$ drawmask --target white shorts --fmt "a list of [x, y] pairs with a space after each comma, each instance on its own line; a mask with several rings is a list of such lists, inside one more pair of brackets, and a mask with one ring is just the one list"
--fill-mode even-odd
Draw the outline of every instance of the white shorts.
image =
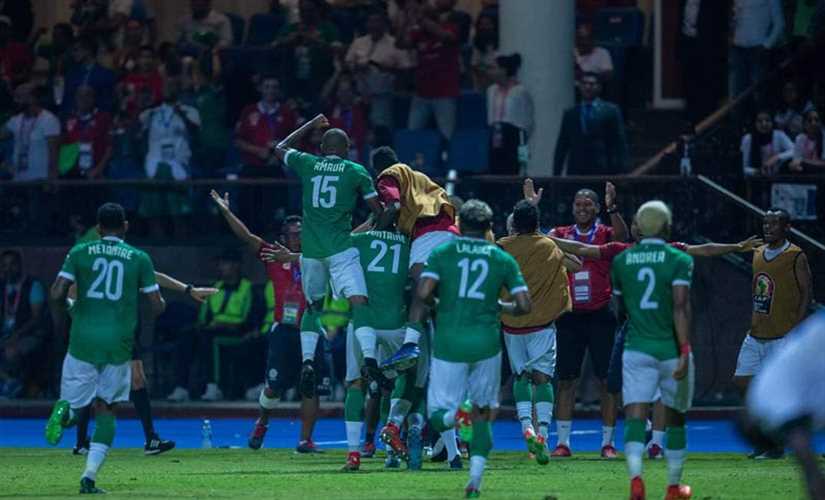
[[763, 340], [747, 335], [743, 341], [738, 357], [736, 369], [734, 375], [746, 377], [758, 374], [766, 360], [776, 351], [782, 348], [785, 343], [785, 337], [772, 340]]
[[657, 392], [661, 390], [661, 400], [664, 405], [684, 414], [691, 406], [693, 397], [695, 381], [695, 367], [692, 353], [690, 357], [687, 375], [681, 380], [675, 380], [672, 375], [678, 364], [678, 358], [661, 361], [648, 354], [631, 350], [625, 350], [623, 357], [623, 384], [622, 389], [623, 401], [625, 405], [637, 403], [651, 403], [657, 400]]
[[554, 375], [556, 360], [556, 329], [553, 324], [546, 328], [536, 332], [525, 334], [514, 334], [504, 333], [504, 341], [513, 373], [519, 375], [525, 372], [537, 371], [551, 377]]
[[823, 354], [825, 350], [825, 313], [821, 313], [808, 319], [786, 336], [781, 349], [776, 350], [764, 364], [749, 386], [747, 401], [748, 414], [766, 431], [770, 432], [778, 430], [786, 424], [802, 417], [810, 417], [815, 431], [825, 428], [825, 365]]
[[128, 401], [131, 387], [131, 362], [115, 365], [103, 365], [100, 369], [94, 365], [67, 354], [64, 360], [61, 379], [60, 399], [68, 401], [71, 408], [75, 409], [85, 407], [92, 403], [95, 398], [99, 398], [109, 404]]
[[[345, 382], [349, 383], [361, 378], [361, 370], [363, 367], [363, 353], [359, 342], [350, 323], [347, 331], [346, 344], [346, 375]], [[384, 360], [396, 353], [403, 343], [405, 332], [404, 327], [396, 330], [376, 330], [376, 351], [377, 359], [379, 366]]]
[[315, 302], [324, 298], [327, 292], [328, 284], [331, 284], [334, 296], [348, 298], [355, 296], [367, 296], [367, 289], [363, 270], [360, 263], [360, 254], [356, 248], [352, 248], [323, 259], [317, 259], [301, 257], [300, 262], [302, 273], [302, 286], [305, 297], [311, 302]]
[[457, 237], [454, 233], [447, 231], [435, 231], [424, 234], [412, 241], [410, 252], [410, 259], [409, 264], [410, 268], [417, 264], [425, 264], [430, 255], [435, 248], [445, 243], [451, 242]]
[[432, 358], [430, 369], [430, 380], [427, 396], [428, 414], [430, 415], [439, 410], [456, 410], [466, 398], [479, 408], [497, 408], [500, 385], [501, 361], [501, 352], [494, 356], [474, 363], [458, 363]]

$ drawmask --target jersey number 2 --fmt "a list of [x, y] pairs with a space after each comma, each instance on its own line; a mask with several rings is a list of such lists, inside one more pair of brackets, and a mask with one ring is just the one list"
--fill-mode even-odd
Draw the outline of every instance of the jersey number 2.
[[390, 248], [393, 252], [392, 271], [393, 274], [398, 274], [401, 250], [401, 244], [392, 245], [389, 248], [385, 242], [378, 240], [374, 240], [369, 247], [374, 250], [377, 249], [378, 253], [369, 264], [367, 268], [367, 272], [374, 272], [383, 273], [385, 270], [385, 266], [380, 264]]
[[[119, 261], [109, 261], [103, 258], [97, 258], [93, 263], [92, 270], [98, 274], [87, 292], [86, 297], [94, 299], [101, 299], [105, 298], [112, 301], [120, 300], [123, 290], [124, 268], [123, 263]], [[102, 284], [104, 287], [104, 291], [99, 290]]]
[[654, 291], [656, 278], [653, 269], [649, 267], [642, 267], [637, 274], [637, 280], [640, 282], [646, 281], [647, 283], [645, 291], [640, 302], [640, 310], [653, 310], [658, 309], [659, 305], [658, 301], [652, 301], [651, 297]]
[[312, 204], [313, 208], [331, 208], [336, 205], [337, 191], [335, 186], [330, 184], [339, 181], [339, 176], [317, 176], [310, 178], [313, 185]]
[[[478, 290], [483, 284], [487, 277], [489, 270], [487, 260], [477, 259], [470, 262], [469, 257], [459, 260], [458, 265], [461, 269], [461, 274], [459, 290], [459, 297], [478, 300], [485, 300], [485, 294]], [[468, 290], [468, 286], [470, 279], [470, 273], [479, 273]]]

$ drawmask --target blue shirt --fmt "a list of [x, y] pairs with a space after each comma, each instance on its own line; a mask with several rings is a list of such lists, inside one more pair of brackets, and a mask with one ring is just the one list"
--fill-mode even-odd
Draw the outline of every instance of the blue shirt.
[[733, 21], [734, 31], [734, 43], [735, 47], [749, 48], [761, 46], [767, 48], [772, 48], [778, 43], [783, 34], [785, 21], [781, 0], [735, 0]]
[[78, 88], [83, 85], [89, 85], [95, 90], [96, 106], [99, 110], [109, 112], [113, 111], [113, 91], [117, 80], [114, 72], [96, 63], [91, 66], [76, 65], [66, 73], [63, 100], [60, 107], [60, 114], [64, 116], [72, 112], [75, 106], [75, 94]]

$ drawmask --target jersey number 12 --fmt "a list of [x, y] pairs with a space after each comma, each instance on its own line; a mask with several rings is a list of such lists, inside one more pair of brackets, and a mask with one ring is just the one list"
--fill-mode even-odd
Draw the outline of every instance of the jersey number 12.
[[[489, 267], [487, 261], [482, 259], [477, 259], [470, 262], [470, 258], [464, 258], [458, 262], [461, 272], [459, 291], [459, 297], [478, 300], [485, 300], [485, 294], [479, 290], [486, 279], [489, 271]], [[468, 287], [470, 279], [470, 274], [478, 272], [472, 284]]]
[[[124, 268], [123, 263], [117, 260], [109, 261], [103, 258], [97, 258], [93, 263], [92, 270], [98, 274], [87, 292], [86, 297], [94, 299], [102, 299], [105, 297], [107, 300], [116, 301], [121, 298], [123, 290]], [[103, 286], [103, 290], [99, 289]]]

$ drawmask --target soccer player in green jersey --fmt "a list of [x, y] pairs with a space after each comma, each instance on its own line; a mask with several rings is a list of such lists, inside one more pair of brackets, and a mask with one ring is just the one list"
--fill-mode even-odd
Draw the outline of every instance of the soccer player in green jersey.
[[[373, 230], [353, 233], [352, 238], [360, 256], [360, 263], [365, 272], [367, 288], [370, 298], [367, 308], [371, 321], [371, 327], [357, 329], [354, 333], [347, 336], [345, 422], [349, 453], [343, 471], [359, 470], [360, 463], [359, 444], [364, 421], [364, 396], [365, 384], [371, 384], [370, 391], [371, 397], [379, 397], [378, 377], [373, 373], [368, 373], [371, 367], [366, 366], [364, 359], [383, 359], [395, 353], [403, 342], [407, 317], [407, 308], [404, 295], [410, 256], [409, 238], [397, 232]], [[418, 418], [410, 420], [410, 434], [415, 433], [419, 442], [423, 423], [423, 415], [418, 414]]]
[[[300, 385], [304, 397], [313, 397], [315, 388], [315, 375], [312, 365], [319, 336], [318, 320], [329, 283], [334, 296], [347, 298], [351, 305], [353, 326], [357, 336], [359, 330], [370, 327], [370, 317], [367, 308], [367, 288], [358, 253], [352, 242], [352, 214], [359, 196], [364, 199], [377, 219], [383, 211], [370, 175], [362, 165], [347, 159], [351, 141], [343, 130], [333, 128], [324, 133], [321, 145], [323, 156], [316, 156], [293, 149], [313, 129], [330, 127], [327, 118], [321, 113], [296, 130], [276, 146], [275, 155], [299, 176], [302, 186], [303, 219], [301, 268], [303, 272], [302, 283], [308, 307], [301, 320], [301, 341], [303, 362]], [[377, 366], [375, 359], [367, 359], [364, 363]]]
[[664, 243], [670, 234], [672, 216], [668, 207], [661, 201], [650, 201], [641, 206], [635, 217], [641, 239], [640, 243], [618, 255], [612, 263], [611, 276], [613, 291], [619, 311], [626, 311], [629, 320], [623, 357], [623, 399], [625, 406], [625, 452], [631, 483], [630, 500], [644, 500], [645, 491], [642, 475], [642, 456], [645, 450], [645, 420], [649, 406], [659, 390], [666, 412], [666, 456], [668, 473], [667, 500], [691, 498], [690, 488], [680, 483], [686, 452], [685, 415], [691, 404], [694, 390], [694, 367], [689, 336], [691, 315], [690, 306], [690, 290], [693, 268], [693, 257]]
[[114, 409], [117, 403], [129, 400], [132, 350], [139, 311], [139, 293], [146, 294], [154, 314], [160, 314], [165, 306], [155, 276], [152, 261], [146, 253], [125, 243], [123, 237], [128, 227], [123, 208], [118, 204], [106, 203], [97, 212], [98, 231], [103, 239], [77, 245], [69, 253], [59, 274], [51, 289], [52, 306], [58, 321], [65, 321], [67, 297], [72, 283], [77, 285], [77, 298], [74, 304], [68, 351], [63, 364], [60, 399], [54, 406], [45, 431], [47, 441], [54, 446], [59, 442], [65, 429], [74, 424], [77, 410], [94, 402], [95, 430], [87, 457], [86, 468], [81, 478], [80, 493], [103, 493], [95, 484], [97, 474], [113, 441], [115, 429]]
[[[457, 422], [463, 427], [468, 427], [471, 415], [459, 407], [466, 396], [472, 403], [472, 437], [470, 441], [470, 479], [464, 491], [468, 498], [479, 497], [482, 476], [487, 457], [492, 447], [491, 411], [498, 406], [501, 365], [500, 317], [502, 312], [514, 315], [530, 313], [531, 305], [528, 290], [515, 258], [483, 238], [492, 225], [492, 210], [485, 202], [470, 199], [462, 207], [459, 218], [462, 237], [438, 247], [431, 253], [416, 290], [418, 300], [414, 301], [409, 320], [422, 323], [426, 318], [426, 304], [433, 304], [437, 295], [438, 301], [436, 308], [438, 320], [434, 336], [429, 388], [427, 396], [430, 425], [439, 432], [454, 428]], [[515, 302], [499, 303], [500, 291], [506, 288]]]

